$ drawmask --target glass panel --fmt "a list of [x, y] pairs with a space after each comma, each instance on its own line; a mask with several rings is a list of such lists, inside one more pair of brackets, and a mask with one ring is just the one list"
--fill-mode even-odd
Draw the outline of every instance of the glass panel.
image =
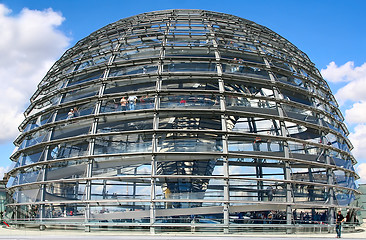
[[[66, 79], [64, 79], [60, 80], [59, 75], [56, 74], [55, 76], [51, 76], [51, 77], [47, 79], [48, 85], [49, 86], [44, 86], [44, 88], [36, 95], [32, 96], [32, 101], [37, 101], [42, 98], [46, 96], [50, 96], [49, 97], [53, 95], [56, 90], [63, 88], [66, 84]], [[51, 83], [53, 84], [50, 84]]]
[[223, 70], [223, 72], [228, 73], [246, 75], [252, 77], [257, 77], [267, 79], [269, 79], [269, 75], [267, 71], [258, 67], [254, 66], [244, 65], [241, 64], [240, 59], [239, 61], [235, 59], [234, 59], [233, 63], [222, 64]]
[[321, 186], [317, 186], [306, 184], [300, 184], [296, 183], [292, 185], [292, 186], [294, 198], [294, 201], [299, 203], [314, 202], [325, 203], [330, 200], [328, 199], [329, 195], [326, 188]]
[[55, 145], [51, 145], [48, 152], [48, 156], [47, 158], [48, 160], [59, 159], [75, 157], [82, 156], [86, 156], [88, 153], [89, 141], [87, 140], [82, 140], [78, 141], [70, 142], [65, 142]]
[[30, 169], [26, 169], [25, 172], [19, 173], [17, 177], [19, 178], [18, 183], [19, 184], [33, 183], [34, 182], [42, 181], [43, 175], [43, 170], [33, 170], [32, 168]]
[[142, 96], [130, 95], [132, 96], [128, 96], [120, 98], [116, 98], [107, 100], [103, 100], [100, 112], [103, 113], [113, 112], [124, 111], [128, 111], [144, 109], [152, 109], [154, 108], [155, 96], [147, 96], [149, 95]]
[[327, 184], [327, 171], [326, 169], [316, 168], [300, 168], [293, 165], [292, 168], [291, 174], [291, 178], [292, 180], [301, 181], [311, 182], [322, 183]]
[[97, 133], [121, 132], [126, 131], [132, 131], [139, 130], [152, 129], [153, 127], [153, 120], [152, 118], [148, 119], [141, 119], [135, 120], [137, 119], [131, 119], [127, 121], [111, 119], [109, 120], [107, 117], [106, 122], [100, 122], [98, 125], [97, 129]]
[[57, 112], [56, 121], [64, 120], [70, 118], [74, 118], [76, 117], [90, 115], [94, 113], [94, 111], [96, 103], [95, 101], [92, 102], [84, 104], [79, 104], [73, 107], [66, 107], [58, 110]]
[[290, 64], [286, 62], [277, 60], [278, 59], [270, 59], [270, 65], [272, 66], [276, 66], [274, 67], [280, 68], [284, 70], [292, 72], [296, 74], [298, 73], [296, 69], [297, 68], [295, 68]]
[[227, 122], [227, 126], [228, 130], [235, 132], [258, 133], [256, 134], [267, 135], [272, 135], [276, 136], [281, 135], [280, 125], [278, 121], [276, 120], [270, 120], [258, 118], [254, 118], [250, 117], [246, 118], [235, 116], [229, 116]]
[[319, 121], [314, 112], [305, 108], [302, 108], [293, 106], [286, 104], [282, 104], [281, 106], [287, 116], [291, 118], [297, 119], [303, 121], [309, 122], [314, 124], [318, 124], [319, 122]]
[[224, 40], [220, 37], [218, 37], [219, 43], [222, 48], [238, 50], [248, 52], [256, 52], [257, 50], [257, 49], [252, 43], [248, 42], [244, 42], [243, 39], [235, 39], [235, 37], [230, 39], [231, 40]]
[[101, 137], [97, 137], [96, 139], [94, 153], [95, 155], [106, 154], [122, 153], [145, 152], [151, 152], [152, 140], [152, 134], [129, 134], [127, 135], [111, 136]]
[[[271, 109], [275, 110], [276, 108], [276, 102], [263, 99], [248, 98], [246, 97], [236, 96], [228, 95], [230, 96], [226, 96], [226, 102], [228, 109], [235, 108], [241, 109], [244, 108], [256, 108], [267, 109]], [[260, 110], [261, 114], [264, 110]], [[246, 110], [249, 111], [251, 110]]]
[[279, 74], [274, 75], [276, 76], [277, 80], [282, 82], [286, 83], [299, 87], [306, 89], [306, 84], [304, 80], [291, 76], [287, 76]]
[[[93, 166], [93, 171], [92, 175], [95, 177], [101, 176], [102, 177], [128, 176], [147, 175], [151, 175], [151, 164], [141, 163], [141, 158], [136, 161], [129, 161], [126, 159], [122, 159], [125, 161], [121, 161], [119, 157], [119, 159], [105, 160], [102, 161], [96, 160]], [[139, 179], [138, 181], [143, 181], [143, 179]], [[128, 181], [132, 181], [130, 178]], [[150, 176], [147, 178], [151, 178]]]
[[13, 168], [18, 167], [34, 163], [36, 163], [43, 160], [43, 156], [44, 149], [42, 148], [38, 148], [34, 149], [30, 149], [22, 153], [17, 163]]
[[[28, 116], [30, 116], [42, 111], [50, 107], [51, 106], [57, 105], [59, 104], [60, 96], [61, 95], [57, 95], [50, 98], [48, 98], [41, 102], [38, 102], [32, 109], [29, 113]], [[27, 111], [28, 113], [28, 110]]]
[[[180, 47], [178, 48], [167, 48], [165, 51], [165, 57], [177, 56], [186, 57], [195, 57], [214, 58], [215, 56], [215, 50], [212, 48], [205, 48], [201, 47], [197, 48], [188, 48]], [[201, 44], [200, 43], [198, 40], [195, 46], [199, 46]]]
[[229, 180], [230, 188], [230, 199], [240, 201], [265, 201], [282, 202], [286, 202], [286, 195], [285, 184], [279, 182], [255, 180], [250, 180], [233, 179]]
[[190, 62], [192, 63], [186, 62], [176, 62], [175, 60], [175, 62], [167, 64], [164, 64], [164, 71], [167, 72], [184, 72], [189, 71], [187, 72], [198, 71], [212, 71], [216, 72], [216, 63], [210, 63]]
[[25, 137], [19, 148], [19, 149], [23, 149], [27, 147], [33, 146], [33, 145], [48, 141], [48, 137], [49, 135], [50, 129], [42, 129], [40, 130], [32, 133], [32, 134], [25, 136]]
[[340, 170], [336, 170], [334, 171], [333, 171], [335, 179], [333, 180], [335, 180], [335, 184], [336, 184], [343, 187], [348, 187], [349, 183], [348, 185], [348, 179], [349, 181], [348, 177], [347, 177], [345, 172]]
[[204, 107], [204, 109], [211, 108], [217, 109], [220, 108], [219, 101], [219, 96], [211, 95], [176, 95], [172, 96], [162, 96], [160, 99], [160, 107], [163, 108], [200, 108]]
[[313, 106], [312, 101], [310, 101], [309, 97], [303, 94], [296, 92], [291, 92], [287, 90], [283, 89], [280, 89], [282, 96], [285, 99], [296, 102], [310, 106]]
[[77, 136], [87, 135], [90, 131], [92, 126], [92, 120], [88, 119], [90, 120], [82, 120], [74, 121], [70, 123], [64, 125], [60, 125], [56, 126], [52, 134], [51, 140], [55, 140], [59, 139], [68, 138], [72, 137]]
[[199, 115], [183, 113], [175, 113], [174, 116], [160, 116], [159, 123], [159, 129], [199, 129], [220, 130], [222, 129], [221, 122], [221, 116], [217, 115]]
[[49, 112], [51, 113], [46, 113], [37, 117], [34, 119], [30, 120], [28, 124], [26, 126], [23, 132], [26, 132], [33, 129], [37, 127], [39, 127], [47, 123], [48, 123], [52, 122], [53, 112]]
[[[88, 164], [87, 160], [77, 160], [75, 161], [66, 161], [53, 163], [48, 165], [47, 174], [47, 180], [69, 179], [74, 178], [81, 178], [86, 177], [86, 169]], [[58, 185], [58, 183], [55, 183], [55, 185]]]
[[91, 217], [90, 222], [95, 223], [102, 228], [110, 225], [109, 220], [117, 223], [121, 223], [133, 227], [140, 223], [150, 223], [150, 218], [149, 211], [150, 203], [138, 202], [131, 201], [129, 202], [123, 202], [122, 204], [118, 204], [118, 200], [113, 204], [108, 205], [103, 203], [103, 206], [91, 207], [90, 208], [92, 219]]
[[91, 86], [82, 87], [71, 91], [66, 93], [64, 99], [63, 97], [62, 103], [64, 103], [72, 101], [93, 96], [95, 96], [98, 94], [100, 86], [95, 85], [91, 85]]
[[[18, 190], [17, 193], [17, 202], [22, 203], [32, 203], [38, 201], [40, 201], [41, 197], [40, 190], [39, 188], [34, 188], [36, 189], [26, 189]], [[29, 213], [34, 217], [36, 216], [36, 214], [32, 212]], [[26, 212], [25, 214], [27, 214]]]
[[110, 70], [109, 78], [110, 77], [116, 77], [120, 76], [125, 75], [142, 74], [153, 73], [157, 71], [157, 66], [153, 65], [146, 65], [142, 66], [130, 66], [114, 68]]
[[183, 89], [202, 90], [219, 90], [218, 81], [217, 79], [200, 79], [194, 78], [178, 77], [179, 76], [172, 78], [164, 78], [162, 81], [162, 89]]
[[[167, 46], [176, 46], [176, 47], [180, 46], [197, 47], [208, 46], [212, 46], [212, 41], [211, 41], [205, 36], [195, 36], [191, 38], [177, 36], [174, 38], [170, 36], [168, 36], [167, 39]], [[169, 50], [171, 49], [169, 48], [168, 48]]]
[[[168, 207], [166, 208], [170, 208], [173, 206], [181, 208], [190, 207], [178, 200], [189, 199], [197, 199], [214, 200], [223, 199], [224, 194], [223, 193], [224, 180], [220, 179], [210, 179], [210, 176], [213, 174], [215, 166], [217, 166], [222, 169], [222, 162], [220, 159], [216, 159], [209, 156], [202, 155], [189, 159], [177, 156], [173, 161], [168, 160], [160, 161], [158, 157], [157, 170], [157, 174], [165, 176], [161, 177], [157, 183], [157, 199], [175, 199], [179, 201], [176, 203], [167, 203]], [[166, 157], [160, 157], [161, 160], [166, 159]], [[194, 178], [195, 174], [201, 177]], [[202, 178], [201, 176], [209, 176], [206, 178]], [[185, 175], [190, 177], [184, 178]], [[166, 177], [168, 175], [171, 177]]]
[[355, 196], [354, 193], [348, 190], [344, 190], [336, 189], [335, 192], [336, 201], [339, 205], [343, 206], [347, 206], [355, 200]]
[[88, 68], [94, 66], [99, 65], [103, 63], [105, 63], [109, 61], [111, 55], [109, 54], [110, 55], [106, 55], [98, 56], [94, 57], [86, 61], [82, 60], [84, 61], [76, 67], [75, 71], [76, 71]]
[[112, 181], [102, 180], [98, 181], [94, 180], [92, 181], [91, 192], [91, 199], [93, 200], [112, 199], [116, 199], [116, 201], [121, 200], [129, 199], [130, 201], [134, 201], [134, 199], [142, 200], [145, 199], [151, 199], [151, 189], [150, 182], [142, 179], [125, 179], [127, 180]]
[[[282, 141], [278, 141], [269, 139], [266, 139], [262, 137], [247, 137], [242, 136], [238, 137], [230, 137], [228, 143], [228, 150], [233, 152], [240, 151], [240, 152], [244, 151], [251, 151], [270, 152], [283, 152], [283, 146]], [[235, 139], [237, 138], [238, 140]]]
[[114, 81], [107, 84], [106, 87], [104, 91], [104, 95], [117, 93], [122, 94], [127, 92], [140, 91], [144, 91], [155, 90], [156, 86], [156, 81], [151, 79], [135, 79], [131, 80], [119, 81]]
[[265, 64], [263, 59], [261, 56], [250, 54], [246, 54], [241, 52], [239, 53], [236, 51], [232, 51], [228, 49], [223, 50], [221, 49], [220, 48], [221, 58], [229, 62], [230, 63], [236, 61], [234, 62], [238, 62], [240, 60], [241, 63], [254, 63]]
[[203, 132], [202, 134], [188, 133], [184, 134], [174, 133], [173, 134], [159, 135], [158, 138], [159, 139], [158, 148], [159, 152], [215, 152], [222, 151], [222, 141], [221, 136], [208, 135], [206, 136]]
[[115, 62], [122, 61], [126, 60], [143, 59], [154, 57], [158, 58], [160, 56], [160, 52], [161, 52], [160, 48], [150, 48], [140, 47], [137, 49], [125, 50], [118, 53], [115, 58]]
[[69, 80], [68, 85], [66, 86], [70, 86], [78, 84], [85, 82], [91, 81], [102, 77], [104, 72], [105, 71], [99, 70], [101, 71], [92, 72], [87, 74], [83, 74], [79, 76], [73, 78]]
[[332, 157], [331, 160], [331, 164], [333, 164], [339, 167], [341, 167], [352, 170], [353, 168], [353, 166], [352, 161], [339, 158], [336, 158]]
[[251, 82], [250, 86], [249, 84], [234, 82], [226, 80], [225, 83], [225, 90], [231, 93], [238, 93], [249, 94], [257, 96], [274, 97], [273, 90], [265, 86], [254, 86]]
[[[57, 202], [62, 201], [77, 200], [81, 200], [85, 199], [85, 195], [86, 185], [85, 183], [75, 182], [69, 182], [65, 183], [61, 182], [59, 183], [52, 183], [47, 185], [45, 189], [46, 189], [45, 198], [46, 201], [53, 201]], [[54, 210], [51, 216], [51, 213], [46, 214], [46, 217], [53, 218], [72, 216], [77, 215], [81, 215], [78, 211], [69, 205], [67, 206], [59, 206], [55, 205]]]

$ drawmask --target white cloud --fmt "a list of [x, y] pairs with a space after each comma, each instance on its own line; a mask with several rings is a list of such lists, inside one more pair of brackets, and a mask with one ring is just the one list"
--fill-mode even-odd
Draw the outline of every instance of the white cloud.
[[361, 101], [353, 104], [351, 108], [346, 110], [345, 113], [345, 118], [347, 123], [355, 123], [359, 124], [366, 123], [366, 101]]
[[71, 41], [67, 36], [57, 29], [64, 20], [61, 14], [49, 9], [43, 11], [24, 9], [17, 15], [10, 15], [11, 11], [4, 5], [0, 3], [0, 30], [1, 34], [0, 43], [0, 50], [1, 54], [0, 61], [0, 79], [1, 83], [0, 94], [0, 112], [4, 113], [0, 119], [0, 130], [2, 133], [0, 137], [0, 143], [10, 140], [13, 140], [18, 133], [17, 127], [23, 119], [23, 112], [25, 108], [29, 103], [28, 100], [35, 91], [37, 85], [42, 79], [57, 58], [63, 53]]
[[366, 183], [366, 163], [364, 163], [360, 164], [357, 168], [357, 172], [360, 177], [360, 183]]
[[364, 144], [366, 141], [366, 124], [360, 124], [355, 127], [353, 132], [350, 133], [349, 138], [352, 143], [354, 147], [354, 148], [352, 151], [352, 152], [356, 159], [360, 158], [361, 160], [362, 158], [364, 159], [366, 155], [366, 147], [365, 149]]
[[350, 61], [338, 67], [334, 61], [328, 64], [326, 69], [322, 69], [321, 72], [322, 75], [327, 81], [335, 83], [341, 83], [339, 82], [348, 83], [344, 87], [340, 88], [335, 95], [337, 99], [341, 105], [347, 101], [355, 101], [366, 100], [366, 94], [364, 94], [366, 90], [366, 62], [360, 66], [355, 67], [353, 61]]
[[354, 63], [353, 61], [349, 61], [343, 65], [338, 67], [335, 62], [332, 62], [328, 64], [326, 69], [322, 69], [321, 72], [322, 76], [330, 82], [348, 82], [361, 79], [361, 78], [365, 78], [366, 72], [366, 63], [365, 63], [359, 67], [354, 67]]
[[337, 84], [342, 84], [335, 96], [339, 103], [348, 109], [345, 110], [345, 118], [347, 123], [352, 124], [349, 137], [354, 147], [355, 148], [351, 151], [359, 163], [357, 171], [361, 178], [361, 182], [366, 182], [366, 149], [364, 145], [366, 141], [366, 71], [366, 62], [360, 66], [354, 66], [354, 62], [350, 61], [338, 67], [335, 62], [329, 63], [326, 69], [322, 69], [321, 72], [324, 78], [328, 81]]
[[366, 74], [365, 77], [357, 80], [355, 80], [349, 83], [345, 86], [339, 89], [335, 95], [336, 98], [341, 105], [343, 105], [346, 101], [357, 102], [362, 100], [366, 100], [366, 93], [365, 95], [366, 89]]
[[6, 173], [10, 170], [10, 166], [4, 167], [0, 166], [0, 180], [2, 180], [4, 175], [4, 173]]

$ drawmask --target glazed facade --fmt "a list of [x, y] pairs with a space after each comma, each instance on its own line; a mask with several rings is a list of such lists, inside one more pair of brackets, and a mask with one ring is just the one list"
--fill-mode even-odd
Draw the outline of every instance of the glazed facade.
[[45, 224], [71, 224], [89, 227], [95, 225], [142, 226], [153, 230], [170, 226], [190, 227], [194, 226], [212, 226], [228, 231], [234, 226], [259, 223], [273, 223], [290, 224], [303, 223], [306, 214], [313, 220], [317, 217], [324, 222], [332, 224], [334, 208], [349, 206], [354, 199], [356, 174], [353, 167], [356, 162], [350, 152], [352, 146], [347, 138], [348, 132], [337, 104], [326, 82], [306, 55], [285, 39], [267, 28], [247, 20], [227, 14], [197, 10], [168, 10], [142, 14], [121, 20], [102, 28], [79, 42], [58, 60], [40, 83], [25, 113], [26, 118], [20, 127], [21, 133], [15, 141], [17, 148], [11, 159], [16, 163], [7, 186], [11, 196], [8, 208], [13, 211], [12, 220], [19, 223], [24, 221]]

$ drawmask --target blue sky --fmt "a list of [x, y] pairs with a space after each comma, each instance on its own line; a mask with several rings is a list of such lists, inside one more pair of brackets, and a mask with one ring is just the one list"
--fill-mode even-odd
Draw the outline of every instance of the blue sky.
[[[362, 94], [366, 88], [366, 60], [366, 18], [364, 12], [366, 8], [366, 1], [356, 0], [351, 1], [325, 0], [282, 1], [270, 0], [254, 1], [238, 0], [230, 1], [182, 0], [178, 1], [156, 0], [136, 0], [132, 1], [116, 0], [57, 0], [0, 0], [3, 12], [0, 8], [0, 30], [2, 34], [9, 32], [7, 43], [0, 37], [0, 80], [2, 84], [6, 83], [9, 88], [0, 90], [0, 102], [6, 102], [5, 96], [18, 96], [11, 101], [16, 106], [11, 109], [0, 106], [3, 120], [14, 115], [14, 119], [19, 119], [18, 113], [23, 111], [29, 102], [25, 101], [35, 91], [36, 83], [40, 81], [53, 61], [57, 60], [66, 49], [71, 47], [79, 40], [102, 27], [123, 18], [149, 11], [180, 8], [185, 9], [202, 9], [232, 14], [255, 22], [271, 29], [287, 39], [307, 54], [319, 70], [323, 69], [322, 74], [328, 81], [331, 88], [341, 105], [341, 110], [346, 118], [346, 122], [351, 133], [350, 137], [355, 147], [354, 153], [359, 163], [358, 167], [364, 183], [366, 180], [366, 150], [363, 150], [362, 143], [366, 141], [366, 94]], [[0, 139], [0, 171], [10, 165], [9, 156], [14, 149], [12, 142], [16, 136], [10, 129], [15, 128], [8, 123], [20, 120], [4, 121], [0, 120], [0, 128], [10, 133]], [[10, 63], [16, 64], [18, 59], [13, 56], [20, 56], [28, 61], [39, 64], [42, 70], [27, 79], [27, 72], [20, 74], [18, 69], [11, 71]], [[17, 37], [23, 29], [34, 29], [43, 26], [49, 30], [35, 30], [33, 35]], [[24, 91], [18, 92], [8, 83], [15, 74], [18, 86], [27, 86]], [[26, 46], [16, 39], [23, 39], [34, 41], [34, 45]], [[29, 56], [44, 57], [45, 61], [31, 61]], [[17, 31], [10, 27], [9, 23], [17, 25]], [[40, 49], [36, 54], [33, 49]], [[21, 25], [32, 25], [26, 28]], [[22, 48], [23, 54], [18, 51]], [[33, 66], [30, 62], [29, 69]]]

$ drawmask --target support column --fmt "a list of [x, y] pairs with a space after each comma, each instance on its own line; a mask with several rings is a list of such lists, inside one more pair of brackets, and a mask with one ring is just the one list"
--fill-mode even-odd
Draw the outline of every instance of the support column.
[[151, 164], [151, 189], [150, 208], [150, 232], [151, 234], [155, 234], [155, 228], [154, 226], [156, 215], [155, 203], [156, 195], [156, 156], [153, 155], [152, 157]]
[[[286, 203], [286, 224], [291, 226], [293, 217], [292, 212], [292, 208], [290, 204], [293, 202], [292, 190], [291, 181], [291, 171], [290, 162], [284, 160], [284, 178], [286, 181], [285, 185]], [[285, 112], [280, 102], [280, 93], [276, 86], [276, 79], [274, 75], [271, 70], [271, 66], [269, 62], [265, 57], [263, 50], [259, 47], [259, 51], [260, 51], [264, 57], [264, 61], [269, 74], [270, 79], [273, 84], [272, 88], [274, 96], [277, 101], [276, 106], [279, 117], [284, 118], [285, 116]], [[289, 160], [290, 156], [290, 150], [287, 141], [284, 140], [283, 143], [284, 158]], [[281, 134], [282, 137], [287, 137], [287, 129], [284, 120], [279, 120], [280, 124]], [[287, 227], [286, 233], [292, 233], [291, 228]]]
[[[88, 225], [89, 221], [91, 217], [91, 213], [90, 204], [91, 203], [87, 202], [85, 208], [85, 232], [90, 232], [90, 225]], [[87, 180], [86, 183], [86, 187], [85, 198], [88, 202], [91, 198], [91, 180]], [[87, 167], [87, 171], [86, 174], [89, 179], [91, 176], [92, 171], [93, 159], [89, 159]]]
[[[335, 214], [334, 201], [334, 191], [333, 187], [328, 187], [327, 192], [327, 199], [326, 201], [328, 206], [328, 216], [327, 214], [328, 225], [331, 226], [335, 224], [335, 220], [334, 218]], [[333, 185], [334, 183], [334, 177], [333, 172], [331, 168], [327, 168], [327, 184], [329, 185]], [[325, 160], [326, 160], [326, 164], [330, 164], [330, 157], [328, 153], [326, 153]], [[329, 230], [330, 232], [330, 227]]]
[[[88, 225], [89, 221], [91, 217], [91, 212], [89, 200], [91, 199], [91, 185], [92, 180], [89, 179], [92, 177], [92, 174], [94, 159], [90, 158], [88, 161], [88, 163], [86, 171], [86, 178], [89, 180], [86, 180], [85, 200], [87, 201], [85, 207], [85, 232], [90, 232], [90, 225]], [[95, 139], [91, 139], [91, 141], [89, 144], [89, 156], [93, 154], [94, 150], [94, 147]], [[93, 124], [91, 132], [95, 133], [98, 121], [97, 119], [96, 119]]]
[[[227, 118], [226, 114], [222, 114], [221, 117], [222, 131], [226, 133], [222, 136], [223, 165], [224, 183], [224, 190], [223, 188], [224, 194], [223, 216], [224, 232], [225, 234], [229, 233], [229, 221], [230, 195], [229, 178], [230, 180], [228, 153], [228, 142], [227, 125], [226, 118]], [[225, 112], [226, 108], [225, 99], [223, 94], [220, 95], [220, 104], [222, 112]], [[223, 93], [224, 85], [222, 79], [219, 79], [219, 83], [220, 93], [222, 90], [222, 94]]]
[[[224, 114], [221, 117], [222, 131], [226, 133], [222, 136], [223, 165], [224, 183], [224, 190], [223, 188], [224, 194], [223, 216], [224, 232], [225, 234], [229, 233], [229, 223], [230, 193], [230, 181], [229, 183], [230, 175], [229, 169], [228, 150], [228, 143], [227, 124], [226, 120], [227, 116]], [[221, 109], [224, 113], [225, 111], [226, 107], [224, 96], [222, 96], [224, 95], [220, 96], [220, 101]], [[219, 83], [220, 89], [223, 89], [223, 82], [220, 78]]]
[[[157, 172], [156, 170], [157, 168], [156, 157], [155, 153], [157, 152], [158, 139], [157, 138], [156, 133], [153, 134], [152, 143], [152, 147], [151, 168], [151, 176], [150, 187], [151, 185], [150, 194], [150, 232], [151, 234], [155, 234], [155, 228], [154, 226], [156, 218], [156, 202], [155, 204], [156, 196], [156, 176]], [[155, 131], [158, 127], [159, 122], [159, 118], [157, 113], [154, 114], [153, 124], [153, 128]], [[158, 104], [159, 100], [157, 98], [156, 100], [155, 105], [155, 109]]]
[[[41, 231], [45, 230], [45, 226], [43, 222], [45, 217], [45, 205], [41, 203], [39, 212], [40, 220], [40, 225], [39, 227]], [[45, 201], [46, 189], [46, 185], [44, 184], [42, 184], [40, 190], [40, 201], [43, 202]], [[42, 169], [43, 171], [42, 182], [45, 182], [47, 179], [47, 165], [43, 165]], [[44, 152], [43, 161], [47, 161], [50, 146], [47, 146]], [[51, 139], [52, 134], [54, 130], [54, 128], [52, 128], [48, 134], [47, 139], [48, 137], [47, 141], [48, 143]], [[53, 114], [52, 118], [52, 122], [54, 122], [56, 118], [57, 111]], [[59, 100], [59, 105], [61, 101], [61, 97]]]
[[227, 155], [226, 157], [225, 155], [223, 164], [224, 172], [224, 197], [223, 214], [224, 232], [225, 234], [229, 233], [229, 209], [230, 205], [229, 203], [230, 199], [229, 180], [229, 165]]
[[229, 169], [228, 150], [228, 139], [226, 107], [225, 94], [225, 89], [224, 82], [222, 78], [223, 70], [221, 63], [221, 56], [219, 50], [219, 45], [216, 39], [215, 32], [212, 26], [208, 20], [208, 27], [210, 30], [210, 38], [212, 41], [215, 51], [216, 66], [217, 68], [218, 81], [220, 100], [221, 120], [222, 130], [224, 133], [222, 137], [223, 169], [224, 173], [224, 190], [223, 216], [224, 232], [225, 234], [229, 233], [229, 229], [230, 195]]
[[[332, 169], [328, 167], [327, 170], [327, 185], [328, 183], [327, 192], [327, 198], [326, 202], [329, 207], [328, 208], [327, 221], [328, 219], [328, 232], [332, 232], [332, 227], [335, 223], [335, 219], [334, 196], [334, 191], [333, 187], [330, 186], [335, 184], [334, 183], [334, 177]], [[323, 148], [322, 152], [325, 158], [325, 164], [330, 165], [331, 165], [331, 159], [329, 155], [329, 149]], [[324, 132], [322, 132], [321, 135], [321, 143], [324, 143], [323, 144], [327, 142], [327, 139]], [[317, 116], [319, 125], [323, 127], [323, 123], [322, 118], [319, 114]], [[320, 155], [319, 158], [321, 157]]]
[[[157, 161], [156, 163], [157, 158], [156, 154], [158, 151], [158, 137], [156, 132], [159, 128], [159, 119], [160, 99], [160, 95], [162, 84], [162, 78], [161, 76], [163, 72], [163, 67], [164, 65], [163, 60], [165, 56], [166, 36], [169, 29], [165, 32], [160, 51], [160, 59], [158, 65], [158, 70], [157, 72], [158, 76], [156, 80], [155, 92], [154, 111], [155, 111], [153, 119], [153, 129], [154, 131], [152, 139], [152, 147], [151, 166], [151, 170], [150, 193], [150, 209], [149, 213], [150, 221], [150, 234], [155, 234], [156, 230], [154, 225], [156, 220], [156, 202], [155, 204], [156, 196], [156, 185], [157, 165]], [[170, 26], [170, 23], [167, 25]]]
[[[41, 231], [45, 230], [44, 220], [45, 216], [45, 205], [41, 203], [39, 212], [40, 220], [40, 225], [39, 227], [40, 231]], [[46, 188], [45, 184], [42, 184], [40, 190], [40, 197], [41, 195], [40, 201], [43, 202], [45, 201]], [[42, 180], [43, 182], [46, 181], [46, 177], [47, 165], [44, 165], [43, 168], [43, 173]], [[47, 155], [48, 149], [47, 151], [46, 149], [46, 157]]]
[[[291, 180], [291, 169], [290, 164], [288, 161], [284, 161], [284, 176], [285, 180], [287, 180], [285, 184], [286, 204], [286, 224], [291, 226], [293, 217], [292, 212], [292, 208], [290, 204], [292, 202], [293, 202]], [[290, 154], [289, 147], [287, 141], [284, 141], [283, 144], [284, 155], [286, 159], [290, 158]], [[280, 123], [282, 135], [285, 136], [286, 129], [285, 127], [285, 123], [281, 121]], [[288, 234], [292, 233], [292, 229], [288, 227], [286, 230], [287, 235]]]

